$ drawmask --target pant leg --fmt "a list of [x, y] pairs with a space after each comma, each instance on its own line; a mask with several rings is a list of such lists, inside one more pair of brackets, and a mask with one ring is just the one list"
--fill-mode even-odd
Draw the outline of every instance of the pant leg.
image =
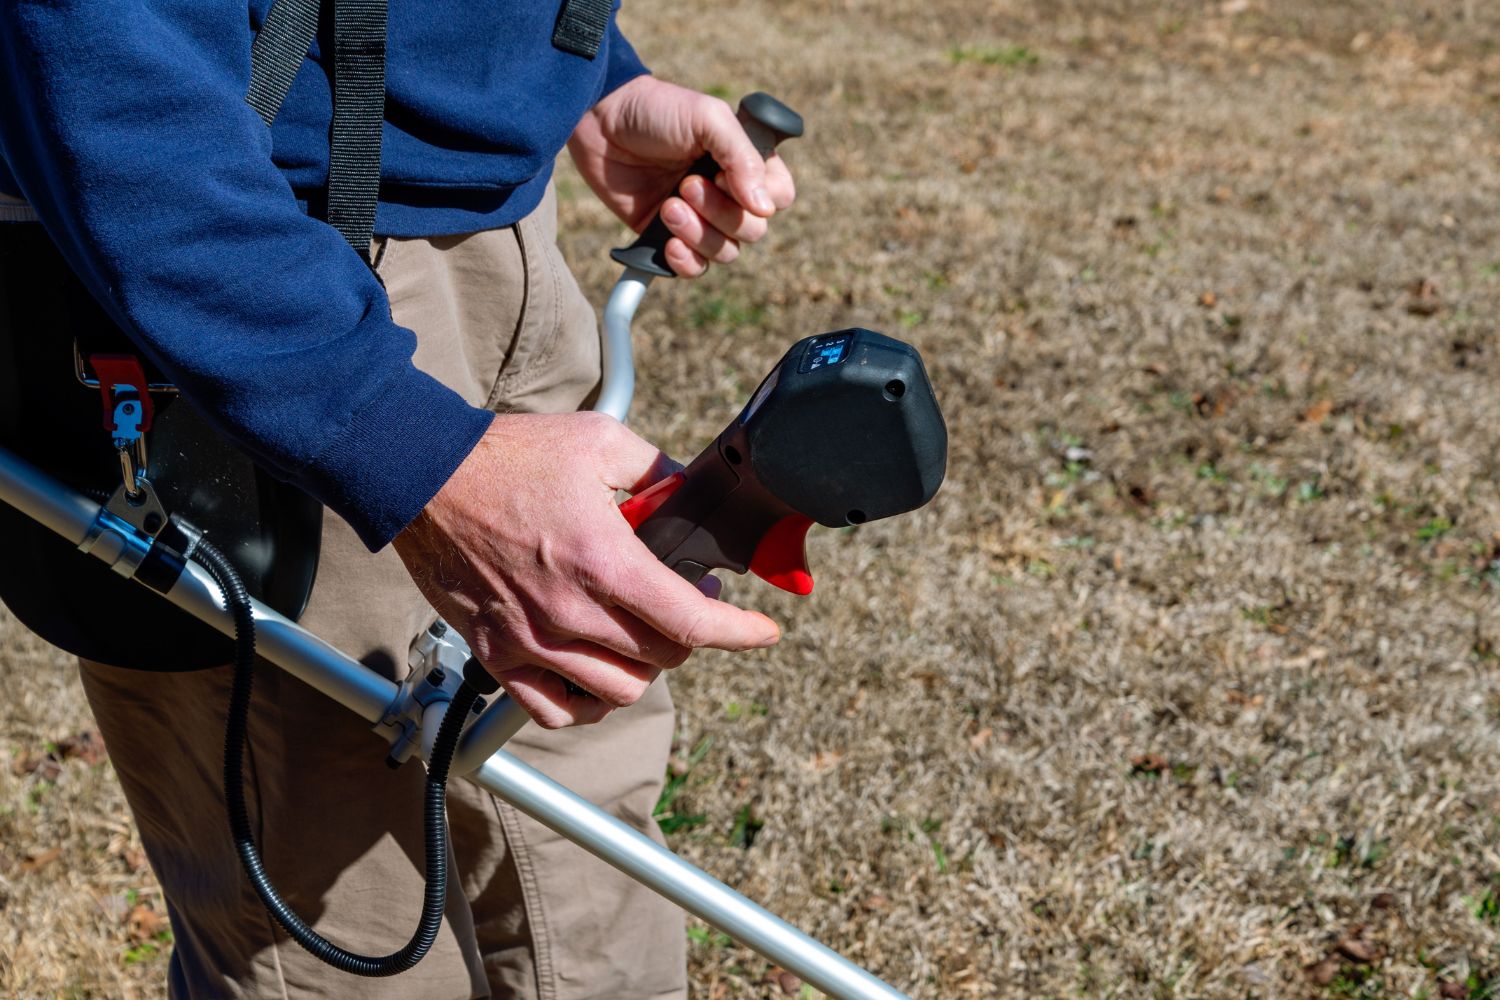
[[[681, 912], [549, 831], [461, 781], [450, 786], [450, 821], [462, 892], [451, 892], [449, 920], [439, 945], [417, 969], [396, 979], [357, 984], [275, 939], [249, 890], [210, 824], [222, 813], [217, 774], [228, 683], [205, 671], [163, 696], [178, 680], [85, 665], [86, 685], [179, 929], [171, 974], [176, 995], [340, 995], [352, 989], [377, 997], [381, 981], [405, 994], [427, 997], [481, 995], [479, 962], [496, 997], [538, 998], [681, 996], [686, 992]], [[417, 364], [476, 402], [501, 410], [566, 411], [585, 403], [598, 385], [599, 358], [595, 320], [555, 247], [555, 205], [550, 194], [537, 213], [511, 229], [443, 239], [382, 241], [376, 256], [397, 320], [418, 333]], [[264, 830], [272, 837], [294, 830], [296, 842], [273, 853], [297, 860], [285, 873], [267, 856], [268, 867], [289, 896], [322, 907], [319, 929], [353, 942], [394, 922], [400, 944], [421, 904], [403, 897], [405, 872], [420, 885], [420, 798], [420, 768], [385, 771], [379, 744], [353, 716], [277, 670], [266, 669], [252, 719], [252, 770], [266, 796]], [[659, 791], [672, 729], [670, 697], [661, 681], [641, 703], [587, 729], [550, 734], [530, 725], [511, 743], [513, 752], [658, 838], [650, 813]], [[319, 580], [302, 623], [386, 676], [401, 676], [408, 642], [432, 617], [392, 550], [369, 555], [345, 523], [331, 514], [326, 519]], [[320, 848], [317, 831], [332, 826], [355, 847]], [[200, 726], [153, 726], [150, 720], [178, 718], [196, 710]], [[364, 947], [392, 949], [387, 936]], [[207, 890], [234, 885], [227, 895]]]
[[[559, 1000], [685, 997], [685, 929], [681, 910], [548, 829], [469, 784], [452, 785], [449, 810], [455, 849], [494, 996]], [[488, 392], [487, 404], [500, 411], [567, 412], [593, 401], [599, 378], [599, 340], [594, 310], [579, 290], [556, 245], [555, 204], [550, 193], [538, 211], [518, 226], [515, 234], [528, 277], [527, 298], [510, 343], [508, 362]], [[675, 720], [665, 678], [654, 684], [642, 701], [595, 726], [549, 732], [528, 724], [506, 748], [518, 757], [661, 841], [651, 814], [660, 793]], [[439, 299], [457, 303], [460, 343], [480, 343], [499, 320], [490, 315], [491, 267], [463, 264], [467, 251], [442, 241], [391, 241], [396, 256], [383, 265], [397, 316], [436, 313]]]

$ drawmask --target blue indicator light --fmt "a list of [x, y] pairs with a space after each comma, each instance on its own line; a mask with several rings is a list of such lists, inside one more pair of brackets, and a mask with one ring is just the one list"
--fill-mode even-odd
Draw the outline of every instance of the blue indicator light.
[[853, 332], [844, 332], [814, 339], [805, 352], [799, 368], [799, 372], [806, 373], [844, 362], [847, 358], [853, 339]]

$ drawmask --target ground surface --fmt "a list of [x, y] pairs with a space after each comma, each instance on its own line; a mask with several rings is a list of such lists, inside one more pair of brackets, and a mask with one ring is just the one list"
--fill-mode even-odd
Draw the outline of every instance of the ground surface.
[[[1500, 342], [1500, 16], [1476, 2], [981, 3], [760, 1], [705, 10], [632, 1], [625, 25], [659, 74], [729, 95], [765, 87], [806, 113], [810, 136], [791, 151], [802, 199], [768, 244], [704, 281], [654, 292], [641, 318], [638, 428], [685, 457], [716, 432], [786, 345], [806, 334], [858, 323], [911, 339], [924, 352], [952, 434], [949, 481], [934, 504], [914, 516], [812, 538], [818, 593], [798, 602], [747, 581], [733, 595], [784, 618], [787, 640], [764, 657], [702, 656], [675, 680], [681, 716], [677, 793], [663, 810], [678, 850], [918, 997], [1500, 996]], [[156, 897], [107, 764], [86, 744], [59, 744], [90, 725], [64, 661], [3, 623], [5, 700], [0, 706], [0, 992], [23, 996], [156, 994], [165, 955]], [[700, 927], [691, 946], [696, 997], [781, 995], [765, 961]], [[599, 254], [619, 233], [576, 180], [563, 179], [567, 249], [596, 298], [612, 278]]]

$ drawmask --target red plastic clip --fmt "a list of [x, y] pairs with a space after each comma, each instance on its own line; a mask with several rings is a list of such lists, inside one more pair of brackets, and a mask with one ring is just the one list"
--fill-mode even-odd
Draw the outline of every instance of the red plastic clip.
[[115, 387], [125, 385], [134, 388], [141, 405], [141, 418], [138, 429], [141, 433], [150, 430], [154, 414], [153, 402], [148, 388], [149, 384], [140, 361], [135, 355], [95, 354], [89, 356], [89, 363], [98, 379], [103, 405], [104, 428], [114, 434], [118, 431], [115, 420], [115, 408], [117, 403]]
[[751, 561], [750, 568], [753, 573], [774, 586], [800, 596], [806, 596], [812, 592], [814, 584], [806, 559], [805, 538], [813, 520], [798, 513], [781, 518], [760, 540]]
[[685, 481], [685, 474], [680, 471], [659, 481], [647, 489], [633, 496], [620, 505], [619, 509], [633, 530], [638, 529]]

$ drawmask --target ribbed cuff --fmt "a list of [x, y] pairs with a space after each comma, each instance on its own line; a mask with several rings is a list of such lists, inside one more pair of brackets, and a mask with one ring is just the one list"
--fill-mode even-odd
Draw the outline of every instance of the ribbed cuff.
[[349, 522], [372, 553], [383, 548], [423, 510], [478, 442], [494, 416], [489, 411], [468, 405], [457, 393], [410, 365], [399, 371], [366, 407], [354, 415], [339, 436], [298, 476], [302, 486]]

